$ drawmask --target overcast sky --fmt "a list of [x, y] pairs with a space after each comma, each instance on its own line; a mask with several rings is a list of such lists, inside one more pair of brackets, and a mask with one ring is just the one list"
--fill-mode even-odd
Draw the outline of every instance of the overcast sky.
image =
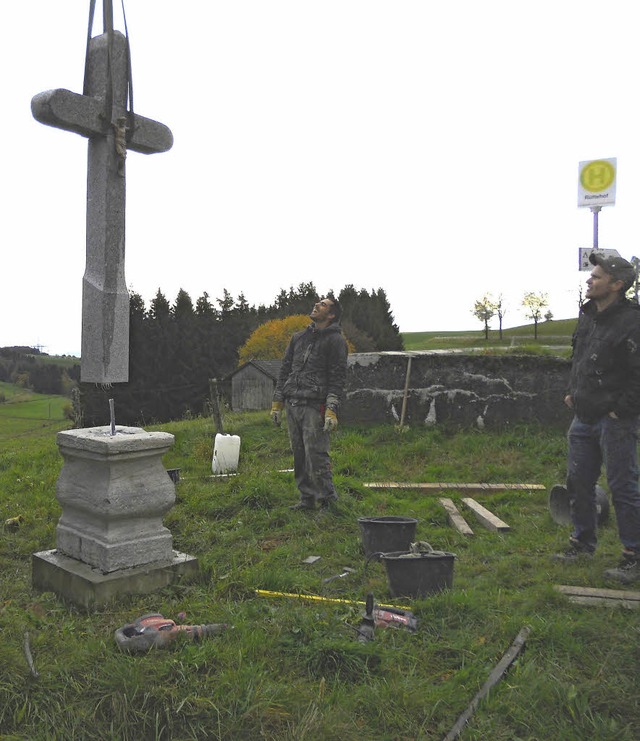
[[[578, 249], [594, 244], [591, 210], [577, 207], [578, 163], [587, 160], [617, 157], [617, 202], [600, 213], [599, 244], [629, 258], [639, 254], [640, 130], [637, 96], [640, 49], [634, 6], [629, 2], [470, 0], [448, 3], [425, 0], [199, 0], [128, 0], [125, 4], [131, 46], [135, 112], [169, 125], [176, 141], [167, 154], [128, 154], [126, 282], [149, 303], [159, 288], [172, 303], [181, 287], [195, 300], [206, 291], [214, 301], [225, 289], [255, 305], [272, 302], [280, 289], [312, 281], [321, 293], [352, 283], [357, 288], [384, 288], [401, 331], [482, 329], [472, 314], [473, 302], [488, 291], [505, 298], [507, 327], [526, 322], [520, 306], [525, 291], [546, 291], [555, 319], [577, 314], [578, 288], [589, 275], [578, 271]], [[33, 120], [29, 103], [34, 94], [59, 87], [82, 93], [89, 0], [23, 0], [6, 7], [0, 58], [3, 71], [2, 135], [4, 180], [0, 309], [0, 345], [40, 344], [47, 353], [80, 354], [82, 279], [85, 259], [86, 139]], [[115, 2], [116, 27], [123, 30], [120, 2]], [[93, 33], [102, 33], [100, 0]]]

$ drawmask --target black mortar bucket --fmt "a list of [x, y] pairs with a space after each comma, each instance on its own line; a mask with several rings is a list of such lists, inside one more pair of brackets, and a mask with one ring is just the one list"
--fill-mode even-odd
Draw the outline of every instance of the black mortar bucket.
[[[561, 485], [557, 485], [551, 488], [549, 496], [549, 510], [552, 518], [557, 524], [564, 525], [572, 525], [571, 513], [572, 507], [572, 501], [565, 486]], [[609, 512], [609, 500], [606, 492], [601, 486], [596, 485], [596, 508], [598, 525], [604, 524], [608, 518]]]
[[176, 468], [172, 469], [167, 469], [167, 473], [168, 475], [174, 483], [178, 483], [180, 479], [180, 468]]
[[380, 557], [386, 568], [390, 593], [395, 597], [411, 597], [415, 598], [424, 597], [452, 587], [455, 555], [451, 553], [431, 550], [423, 553], [401, 552], [380, 553]]
[[383, 517], [364, 517], [358, 518], [361, 532], [361, 538], [366, 558], [375, 553], [398, 551], [408, 551], [411, 543], [415, 540], [415, 533], [418, 520], [414, 518], [395, 516], [385, 516]]

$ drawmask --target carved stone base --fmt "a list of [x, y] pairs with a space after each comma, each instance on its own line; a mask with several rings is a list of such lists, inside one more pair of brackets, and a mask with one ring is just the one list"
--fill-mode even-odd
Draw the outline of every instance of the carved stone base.
[[58, 432], [57, 443], [64, 462], [57, 484], [56, 495], [63, 510], [56, 531], [56, 543], [58, 552], [82, 562], [106, 574], [151, 563], [171, 562], [172, 556], [172, 535], [162, 524], [162, 518], [175, 504], [175, 485], [167, 474], [162, 462], [162, 456], [173, 445], [174, 435], [162, 432], [149, 432], [133, 427], [116, 427], [114, 436], [108, 426]]

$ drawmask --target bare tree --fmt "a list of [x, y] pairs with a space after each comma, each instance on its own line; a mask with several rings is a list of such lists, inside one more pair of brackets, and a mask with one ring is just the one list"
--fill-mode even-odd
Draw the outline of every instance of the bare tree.
[[584, 303], [584, 296], [583, 285], [581, 282], [578, 287], [578, 310], [579, 312]]
[[525, 316], [533, 320], [534, 324], [534, 338], [537, 339], [538, 337], [537, 329], [539, 320], [543, 315], [543, 310], [548, 307], [548, 297], [546, 293], [541, 292], [539, 293], [529, 292], [525, 294], [522, 302], [525, 312]]
[[500, 294], [496, 302], [495, 307], [499, 322], [499, 337], [501, 341], [503, 338], [503, 319], [506, 311], [502, 294]]
[[489, 330], [489, 321], [495, 316], [497, 308], [496, 304], [490, 294], [485, 294], [483, 297], [475, 302], [472, 312], [476, 318], [484, 323], [485, 340], [488, 340]]

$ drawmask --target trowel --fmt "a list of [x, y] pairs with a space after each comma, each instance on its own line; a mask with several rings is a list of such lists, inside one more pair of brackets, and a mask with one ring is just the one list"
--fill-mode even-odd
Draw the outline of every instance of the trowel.
[[336, 579], [345, 577], [351, 573], [355, 573], [355, 569], [348, 567], [343, 567], [343, 571], [341, 573], [331, 576], [327, 578], [323, 579], [323, 583], [328, 583]]

